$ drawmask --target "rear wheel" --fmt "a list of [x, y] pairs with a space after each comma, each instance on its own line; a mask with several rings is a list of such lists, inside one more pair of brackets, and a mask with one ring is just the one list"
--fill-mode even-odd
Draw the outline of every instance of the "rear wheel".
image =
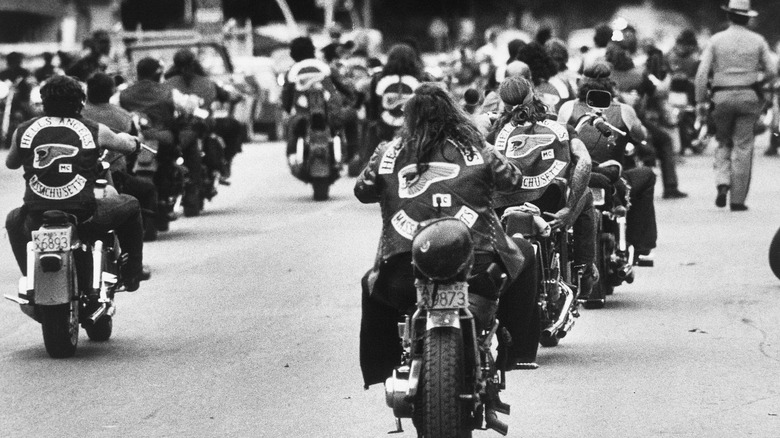
[[328, 178], [324, 177], [325, 178], [314, 178], [311, 183], [313, 187], [313, 199], [316, 201], [323, 201], [329, 199], [329, 192], [330, 182]]
[[78, 309], [78, 301], [71, 301], [71, 303], [52, 306], [39, 306], [38, 309], [40, 315], [44, 342], [47, 353], [53, 358], [63, 358], [72, 357], [75, 353], [78, 343], [79, 328]]
[[427, 438], [467, 438], [472, 436], [465, 402], [459, 400], [464, 388], [464, 351], [463, 340], [459, 330], [451, 328], [437, 328], [426, 332], [424, 340], [423, 363], [423, 395], [422, 399], [423, 407], [423, 436]]
[[610, 294], [613, 288], [607, 279], [607, 274], [609, 267], [609, 255], [611, 252], [610, 238], [609, 234], [602, 234], [598, 224], [597, 243], [595, 258], [599, 272], [599, 279], [594, 283], [589, 297], [584, 301], [583, 306], [587, 309], [602, 309], [605, 305], [606, 299], [606, 295]]
[[93, 324], [89, 323], [85, 327], [86, 332], [90, 340], [99, 342], [106, 341], [109, 339], [112, 333], [113, 323], [113, 317], [105, 315]]

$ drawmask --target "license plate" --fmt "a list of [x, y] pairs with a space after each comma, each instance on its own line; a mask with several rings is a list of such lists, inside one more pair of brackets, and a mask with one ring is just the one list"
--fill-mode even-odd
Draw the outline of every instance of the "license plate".
[[688, 96], [686, 93], [678, 92], [670, 92], [668, 97], [668, 101], [670, 105], [678, 107], [687, 107], [689, 104], [688, 100]]
[[596, 206], [600, 206], [605, 204], [605, 190], [602, 188], [590, 188], [593, 198], [593, 205]]
[[32, 240], [35, 247], [35, 251], [40, 252], [53, 252], [64, 251], [70, 248], [71, 244], [71, 228], [55, 228], [51, 229], [43, 229], [32, 231]]
[[447, 309], [464, 308], [468, 307], [468, 284], [465, 282], [450, 284], [443, 284], [435, 285], [431, 283], [427, 283], [417, 286], [417, 293], [418, 307], [426, 309]]

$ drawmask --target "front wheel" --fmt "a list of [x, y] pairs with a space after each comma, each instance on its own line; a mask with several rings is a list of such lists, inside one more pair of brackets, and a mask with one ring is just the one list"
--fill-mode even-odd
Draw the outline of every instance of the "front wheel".
[[769, 261], [770, 267], [772, 271], [779, 280], [780, 278], [780, 228], [776, 233], [770, 245], [769, 252]]
[[64, 358], [71, 357], [75, 354], [78, 343], [79, 329], [78, 302], [72, 300], [70, 304], [64, 304], [53, 306], [39, 306], [38, 309], [40, 315], [44, 342], [47, 353], [53, 358]]
[[314, 191], [313, 196], [314, 201], [323, 201], [329, 199], [329, 191], [330, 183], [329, 178], [326, 177], [322, 178], [313, 178], [311, 182]]
[[422, 410], [423, 436], [427, 438], [468, 438], [472, 436], [468, 421], [468, 413], [465, 402], [461, 401], [459, 396], [464, 392], [464, 349], [462, 336], [459, 330], [451, 328], [436, 328], [426, 332], [424, 340], [423, 363], [423, 385]]

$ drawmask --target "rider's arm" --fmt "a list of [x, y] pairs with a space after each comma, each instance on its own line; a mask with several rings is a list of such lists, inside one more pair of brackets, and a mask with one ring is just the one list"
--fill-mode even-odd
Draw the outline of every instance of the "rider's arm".
[[576, 100], [571, 100], [564, 102], [558, 112], [557, 118], [557, 122], [565, 126], [569, 124], [569, 119], [571, 118]]
[[286, 77], [286, 79], [282, 89], [281, 98], [282, 108], [286, 113], [290, 113], [292, 109], [294, 102], [293, 103], [295, 92], [295, 84]]
[[646, 130], [639, 119], [634, 109], [630, 105], [620, 104], [621, 110], [621, 114], [623, 121], [628, 129], [628, 135], [633, 141], [640, 142], [644, 141], [647, 136]]
[[592, 164], [590, 156], [584, 143], [578, 138], [572, 138], [570, 141], [571, 150], [576, 163], [571, 177], [570, 192], [567, 202], [567, 206], [573, 209], [587, 190], [589, 181]]
[[487, 144], [483, 151], [483, 155], [486, 162], [492, 171], [493, 176], [496, 189], [500, 191], [512, 191], [519, 188], [522, 183], [522, 172], [515, 164], [510, 161], [502, 154], [496, 151], [493, 146]]
[[712, 43], [710, 43], [704, 50], [701, 55], [699, 67], [698, 67], [695, 79], [695, 99], [697, 104], [708, 104], [708, 94], [707, 87], [709, 80], [710, 73], [713, 61], [713, 54]]
[[21, 155], [16, 141], [18, 130], [15, 130], [12, 136], [11, 141], [11, 146], [8, 154], [6, 158], [6, 164], [7, 168], [12, 169], [17, 169], [21, 167], [23, 163]]
[[358, 177], [354, 189], [354, 193], [357, 199], [362, 203], [375, 203], [380, 201], [382, 188], [378, 184], [378, 168], [381, 158], [384, 154], [388, 146], [384, 143], [377, 147], [366, 166]]
[[105, 125], [99, 123], [98, 138], [98, 143], [103, 147], [107, 149], [125, 154], [129, 154], [137, 151], [136, 142], [137, 138], [127, 133], [115, 133]]

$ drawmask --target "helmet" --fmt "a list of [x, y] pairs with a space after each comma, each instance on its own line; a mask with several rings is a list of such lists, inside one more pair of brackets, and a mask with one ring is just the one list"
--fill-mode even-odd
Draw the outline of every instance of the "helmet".
[[421, 225], [414, 237], [412, 244], [412, 262], [418, 271], [430, 279], [442, 281], [456, 279], [466, 279], [474, 262], [474, 246], [469, 228], [461, 221], [455, 218], [447, 217], [425, 222]]

